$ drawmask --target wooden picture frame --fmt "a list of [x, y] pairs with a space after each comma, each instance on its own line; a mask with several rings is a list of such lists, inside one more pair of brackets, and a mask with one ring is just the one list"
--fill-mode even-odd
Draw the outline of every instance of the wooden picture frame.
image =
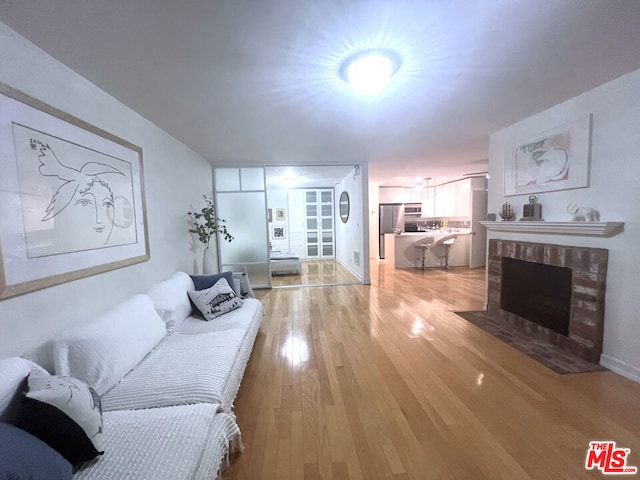
[[273, 209], [269, 208], [267, 210], [267, 219], [268, 223], [271, 223], [273, 221], [272, 214], [272, 210]]
[[283, 208], [277, 208], [276, 211], [276, 221], [281, 222], [286, 220], [285, 215], [285, 209]]
[[142, 149], [126, 141], [35, 99], [4, 84], [0, 84], [0, 169], [0, 202], [4, 207], [0, 222], [0, 300], [145, 261], [150, 258], [143, 181]]

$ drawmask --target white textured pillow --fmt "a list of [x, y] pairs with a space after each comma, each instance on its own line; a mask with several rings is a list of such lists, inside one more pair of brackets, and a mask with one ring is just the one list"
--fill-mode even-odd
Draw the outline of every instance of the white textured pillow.
[[53, 361], [56, 375], [76, 377], [94, 388], [99, 395], [103, 395], [114, 386], [150, 352], [162, 339], [166, 334], [165, 325], [154, 308], [148, 295], [135, 295], [99, 317], [94, 321], [74, 328], [60, 338], [52, 340]]
[[187, 292], [195, 289], [194, 283], [189, 275], [183, 272], [177, 272], [170, 278], [160, 283], [155, 285], [149, 290], [148, 295], [151, 299], [156, 310], [165, 323], [168, 332], [171, 333], [192, 313], [192, 307]]
[[205, 320], [211, 320], [226, 313], [242, 306], [243, 302], [235, 293], [225, 278], [221, 278], [211, 287], [205, 290], [189, 291], [188, 294], [191, 299], [204, 316]]
[[44, 369], [30, 361], [19, 357], [9, 357], [0, 359], [0, 418], [3, 418], [10, 404], [14, 398], [21, 384], [31, 371], [42, 373], [46, 373]]

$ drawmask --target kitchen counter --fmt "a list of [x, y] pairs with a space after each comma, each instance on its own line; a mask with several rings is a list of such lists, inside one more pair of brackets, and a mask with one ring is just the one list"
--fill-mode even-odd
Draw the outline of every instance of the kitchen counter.
[[392, 268], [413, 268], [421, 265], [422, 249], [413, 245], [422, 238], [434, 237], [434, 244], [426, 253], [425, 260], [425, 267], [437, 267], [442, 265], [445, 247], [435, 244], [440, 239], [453, 234], [458, 235], [455, 243], [449, 250], [449, 266], [469, 266], [469, 241], [470, 229], [461, 229], [447, 230], [432, 230], [416, 232], [406, 232], [399, 234], [385, 234], [385, 262]]

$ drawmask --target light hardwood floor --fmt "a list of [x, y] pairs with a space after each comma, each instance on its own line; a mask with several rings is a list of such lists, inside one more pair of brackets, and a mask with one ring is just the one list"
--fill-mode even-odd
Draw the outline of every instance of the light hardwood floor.
[[337, 284], [358, 283], [361, 281], [335, 260], [302, 260], [301, 274], [272, 275], [272, 287], [299, 285], [318, 285]]
[[640, 466], [640, 385], [610, 372], [558, 375], [456, 316], [453, 311], [482, 309], [484, 291], [484, 270], [388, 271], [376, 261], [372, 262], [372, 285], [278, 289], [257, 292], [267, 310], [235, 405], [245, 448], [223, 475], [223, 479], [367, 479], [566, 479], [605, 478], [599, 471], [586, 471], [584, 466], [589, 440], [615, 440], [619, 447], [631, 448], [628, 465]]

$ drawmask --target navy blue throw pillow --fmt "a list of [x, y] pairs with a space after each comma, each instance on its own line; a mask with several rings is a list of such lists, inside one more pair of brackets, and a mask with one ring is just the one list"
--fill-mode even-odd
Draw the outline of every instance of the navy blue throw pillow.
[[59, 453], [44, 442], [20, 428], [4, 423], [0, 423], [0, 478], [5, 479], [59, 480], [73, 479], [72, 465]]
[[210, 288], [217, 283], [220, 278], [225, 278], [230, 287], [233, 289], [236, 295], [240, 296], [239, 292], [234, 288], [233, 275], [231, 271], [223, 272], [218, 274], [204, 275], [190, 275], [194, 283], [196, 291], [204, 290]]

